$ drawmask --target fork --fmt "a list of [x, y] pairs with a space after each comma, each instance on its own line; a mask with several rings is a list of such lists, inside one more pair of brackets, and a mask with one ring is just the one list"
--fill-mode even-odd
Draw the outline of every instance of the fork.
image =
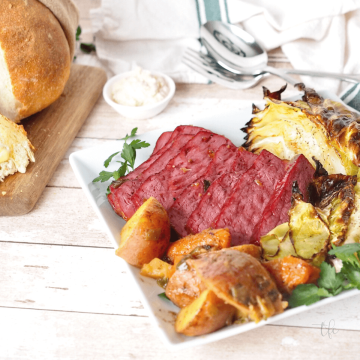
[[264, 77], [268, 75], [266, 72], [255, 75], [236, 74], [227, 70], [218, 64], [215, 59], [207, 55], [189, 48], [187, 48], [183, 57], [182, 62], [195, 71], [199, 73], [212, 81], [228, 88], [237, 90], [246, 89], [254, 86]]

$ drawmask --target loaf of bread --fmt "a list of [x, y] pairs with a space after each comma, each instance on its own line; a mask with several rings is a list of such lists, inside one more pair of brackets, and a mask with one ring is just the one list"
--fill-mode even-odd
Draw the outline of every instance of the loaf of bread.
[[45, 108], [57, 99], [62, 93], [70, 74], [71, 59], [69, 43], [59, 22], [52, 12], [38, 0], [0, 0], [0, 113], [15, 122], [31, 115]]
[[0, 115], [0, 182], [2, 182], [6, 176], [11, 175], [18, 171], [22, 173], [26, 173], [26, 168], [30, 161], [35, 162], [33, 151], [34, 149], [28, 138], [23, 126], [15, 124], [15, 123]]

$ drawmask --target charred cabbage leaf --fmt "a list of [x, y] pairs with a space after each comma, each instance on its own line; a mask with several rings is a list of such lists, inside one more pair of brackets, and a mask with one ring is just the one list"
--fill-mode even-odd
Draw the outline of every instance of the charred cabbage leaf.
[[326, 250], [330, 236], [330, 231], [327, 225], [316, 209], [312, 204], [304, 202], [301, 194], [297, 193], [293, 193], [292, 204], [289, 214], [289, 234], [291, 241], [298, 256], [304, 259], [311, 259], [316, 255]]
[[355, 175], [360, 165], [360, 118], [356, 113], [352, 112], [340, 103], [320, 97], [314, 90], [307, 88], [302, 84], [298, 84], [298, 88], [305, 92], [301, 100], [293, 102], [285, 102], [280, 100], [280, 95], [284, 88], [276, 92], [272, 93], [264, 87], [264, 97], [267, 103], [264, 110], [260, 111], [256, 106], [252, 107], [254, 116], [243, 130], [247, 133], [244, 147], [255, 153], [260, 153], [264, 148], [280, 158], [290, 160], [297, 154], [303, 154], [315, 166], [313, 155], [321, 162], [329, 174], [340, 174]]
[[354, 202], [354, 209], [352, 214], [351, 214], [345, 239], [345, 244], [357, 242], [355, 243], [360, 243], [360, 180], [360, 171], [359, 169], [358, 177], [358, 181], [355, 187], [354, 188], [355, 195]]
[[315, 206], [323, 211], [326, 215], [330, 233], [330, 243], [339, 246], [345, 242], [351, 216], [355, 207], [355, 186], [357, 183], [357, 176], [349, 176], [338, 174], [326, 175], [318, 176], [318, 170], [315, 174], [315, 178], [309, 187], [310, 202]]
[[287, 222], [278, 226], [271, 231], [260, 239], [260, 244], [262, 248], [262, 255], [264, 259], [268, 260], [272, 260], [286, 257], [291, 255], [296, 257], [297, 255], [294, 248], [289, 236], [289, 226]]

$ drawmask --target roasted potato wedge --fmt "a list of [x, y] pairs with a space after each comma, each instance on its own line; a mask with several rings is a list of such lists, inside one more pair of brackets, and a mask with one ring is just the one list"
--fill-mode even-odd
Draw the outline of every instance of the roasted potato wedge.
[[207, 288], [213, 291], [217, 296], [238, 309], [244, 318], [248, 318], [256, 322], [276, 314], [283, 312], [283, 307], [282, 298], [274, 282], [264, 267], [252, 256], [243, 252], [229, 249], [211, 252], [202, 255], [197, 259], [192, 259], [186, 260], [190, 267], [194, 269]]
[[230, 247], [231, 243], [231, 237], [230, 233], [228, 229], [207, 229], [197, 234], [187, 236], [171, 244], [172, 245], [168, 248], [167, 255], [172, 262], [174, 262], [176, 256], [190, 254], [196, 247], [203, 246], [207, 246], [214, 247], [218, 250]]
[[121, 240], [119, 248], [116, 251], [116, 255], [121, 257], [130, 264], [140, 268], [155, 258], [160, 258], [165, 252], [169, 244], [170, 238], [170, 224], [167, 212], [159, 202], [155, 198], [151, 197], [141, 206], [125, 225], [121, 231]]
[[297, 286], [301, 284], [312, 283], [316, 282], [318, 278], [320, 273], [320, 269], [314, 266], [299, 258], [291, 256], [288, 256], [281, 259], [277, 259], [262, 263], [263, 265], [273, 277], [280, 292], [286, 294], [291, 294], [292, 290]]
[[179, 313], [176, 320], [175, 326], [176, 332], [189, 336], [195, 336], [207, 334], [215, 331], [223, 327], [229, 323], [231, 323], [236, 310], [233, 306], [227, 304], [221, 299], [216, 296], [215, 293], [210, 290], [206, 290], [201, 293], [199, 297], [188, 306], [182, 309]]
[[260, 261], [261, 259], [262, 252], [261, 247], [251, 244], [243, 244], [245, 245], [240, 245], [232, 247], [229, 249], [235, 250], [246, 253], [252, 256], [258, 260]]
[[197, 275], [193, 269], [186, 269], [182, 270], [176, 270], [174, 274], [170, 278], [167, 284], [166, 289], [166, 295], [177, 307], [183, 308], [191, 304], [194, 300], [200, 296], [201, 292], [205, 290], [206, 288], [202, 281]]
[[172, 270], [173, 266], [157, 258], [155, 258], [148, 264], [146, 264], [142, 266], [140, 274], [144, 276], [156, 279], [162, 279], [167, 278], [168, 280], [172, 274]]

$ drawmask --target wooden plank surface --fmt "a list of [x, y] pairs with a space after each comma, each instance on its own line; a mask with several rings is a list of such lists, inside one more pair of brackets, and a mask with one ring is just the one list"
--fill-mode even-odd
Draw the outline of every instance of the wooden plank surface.
[[61, 359], [82, 360], [86, 359], [97, 360], [111, 359], [115, 360], [157, 360], [161, 359], [176, 360], [190, 359], [198, 360], [221, 359], [231, 360], [264, 359], [268, 360], [341, 359], [357, 360], [360, 349], [358, 332], [340, 330], [330, 338], [324, 332], [322, 336], [320, 328], [292, 328], [281, 326], [267, 326], [239, 335], [228, 338], [214, 343], [177, 352], [169, 352], [163, 345], [148, 318], [140, 317], [94, 314], [89, 314], [55, 311], [44, 311], [0, 308], [0, 317], [3, 321], [12, 325], [8, 329], [0, 326], [0, 336], [1, 340], [0, 355], [2, 359], [34, 359], [38, 360]]
[[35, 163], [30, 163], [25, 174], [17, 173], [8, 177], [0, 185], [0, 216], [9, 215], [22, 215], [28, 213], [34, 206], [54, 172], [97, 100], [106, 81], [106, 73], [101, 69], [79, 65], [72, 65], [70, 77], [60, 98], [47, 108], [23, 121], [22, 124], [27, 132], [29, 139], [35, 148]]
[[[81, 130], [60, 162], [33, 211], [22, 217], [0, 217], [0, 360], [37, 359], [97, 359], [101, 360], [116, 359], [220, 359], [324, 359], [329, 357], [355, 359], [359, 358], [360, 312], [359, 296], [285, 320], [272, 326], [268, 326], [205, 346], [174, 353], [170, 353], [163, 345], [140, 302], [137, 291], [127, 276], [119, 258], [115, 257], [112, 246], [77, 182], [68, 162], [69, 154], [73, 151], [112, 142], [122, 137], [135, 126], [139, 126], [139, 133], [182, 122], [184, 118], [203, 116], [216, 111], [220, 114], [228, 108], [239, 108], [261, 99], [262, 85], [275, 89], [282, 85], [282, 81], [274, 77], [269, 77], [252, 89], [244, 91], [233, 91], [217, 85], [178, 84], [174, 99], [162, 115], [149, 121], [134, 122], [118, 115], [100, 97]], [[75, 0], [80, 10], [80, 23], [83, 28], [82, 40], [86, 42], [94, 41], [90, 26], [89, 9], [102, 5], [100, 0]], [[291, 66], [280, 49], [269, 52], [270, 65], [280, 67]], [[78, 61], [84, 64], [99, 63], [94, 54], [89, 55], [78, 53]], [[325, 328], [322, 333], [318, 324], [334, 320], [335, 334], [328, 335]]]

